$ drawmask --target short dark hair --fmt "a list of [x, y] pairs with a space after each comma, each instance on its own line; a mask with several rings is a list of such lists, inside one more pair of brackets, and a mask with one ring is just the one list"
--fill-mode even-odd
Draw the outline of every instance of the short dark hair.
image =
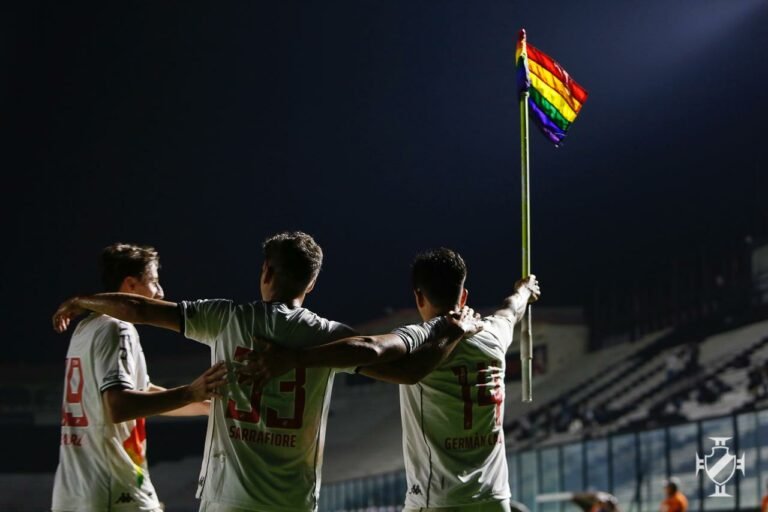
[[672, 493], [676, 493], [679, 489], [679, 484], [680, 482], [678, 478], [674, 477], [670, 477], [669, 479], [665, 480], [665, 487], [667, 487]]
[[442, 308], [450, 308], [456, 305], [460, 297], [467, 274], [467, 268], [465, 262], [459, 254], [449, 249], [443, 247], [417, 254], [412, 266], [412, 285], [415, 290], [420, 290], [435, 307]]
[[322, 265], [323, 253], [321, 248], [310, 235], [300, 231], [293, 232], [281, 232], [266, 239], [263, 244], [264, 259], [274, 272], [276, 283], [276, 288], [283, 294], [294, 297], [303, 293], [313, 280], [317, 278]]
[[103, 286], [108, 291], [117, 291], [126, 277], [142, 278], [151, 263], [156, 263], [159, 269], [159, 254], [153, 247], [122, 243], [115, 243], [104, 248], [101, 253], [101, 273]]

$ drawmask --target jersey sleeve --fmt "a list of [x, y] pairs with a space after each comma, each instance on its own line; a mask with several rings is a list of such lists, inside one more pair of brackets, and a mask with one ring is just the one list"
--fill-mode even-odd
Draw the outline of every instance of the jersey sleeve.
[[[342, 323], [331, 321], [329, 324], [330, 337], [328, 342], [358, 335], [358, 332], [354, 329]], [[339, 373], [356, 374], [359, 367], [346, 367], [344, 368], [334, 368], [332, 372]]]
[[412, 324], [396, 328], [391, 332], [400, 338], [404, 344], [408, 353], [411, 353], [422, 345], [432, 336], [446, 324], [443, 317], [439, 316], [421, 324]]
[[[328, 324], [323, 329], [328, 331], [322, 344], [329, 343], [353, 336], [357, 336], [359, 333], [354, 329], [347, 325], [340, 322], [336, 322], [327, 320], [322, 320]], [[351, 366], [344, 368], [333, 368], [333, 373], [357, 373], [357, 366]]]
[[211, 300], [183, 301], [180, 304], [181, 323], [181, 332], [186, 337], [211, 346], [217, 337], [225, 328], [234, 314], [235, 307], [233, 301], [221, 299]]
[[109, 388], [117, 386], [127, 389], [136, 389], [137, 373], [135, 358], [131, 356], [135, 350], [138, 342], [136, 331], [131, 326], [117, 322], [110, 322], [97, 332], [94, 342], [94, 366], [97, 383], [101, 392]]
[[514, 317], [503, 315], [490, 315], [483, 319], [484, 325], [484, 329], [481, 333], [495, 337], [505, 353], [508, 351], [513, 342], [515, 322]]

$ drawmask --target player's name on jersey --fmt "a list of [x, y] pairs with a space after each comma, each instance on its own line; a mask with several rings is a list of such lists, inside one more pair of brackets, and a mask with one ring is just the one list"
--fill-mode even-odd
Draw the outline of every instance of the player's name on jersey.
[[253, 444], [259, 444], [283, 447], [288, 447], [292, 448], [296, 447], [296, 434], [291, 434], [275, 433], [267, 431], [262, 431], [233, 425], [229, 427], [229, 437], [233, 439], [240, 440]]
[[61, 433], [61, 445], [68, 446], [72, 446], [81, 447], [83, 440], [83, 436], [77, 434], [71, 433]]
[[499, 433], [492, 433], [485, 435], [477, 435], [462, 437], [449, 437], [444, 439], [444, 447], [448, 450], [465, 450], [479, 448], [487, 446], [491, 446], [502, 442]]

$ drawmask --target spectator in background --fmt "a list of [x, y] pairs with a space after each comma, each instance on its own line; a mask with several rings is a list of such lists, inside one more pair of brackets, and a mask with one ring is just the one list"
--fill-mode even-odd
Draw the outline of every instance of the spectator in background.
[[753, 398], [757, 399], [761, 397], [764, 393], [765, 382], [763, 369], [760, 365], [756, 365], [749, 370], [748, 377], [748, 389]]
[[761, 512], [768, 512], [768, 479], [766, 479], [766, 494], [763, 496], [761, 506]]
[[592, 417], [596, 423], [602, 425], [607, 423], [611, 418], [608, 410], [606, 409], [605, 404], [599, 404], [594, 410]]
[[683, 368], [683, 362], [681, 358], [679, 353], [675, 351], [670, 351], [665, 360], [667, 375], [667, 380], [672, 381], [680, 374]]
[[597, 491], [597, 492], [574, 493], [572, 501], [585, 512], [620, 512], [618, 501], [616, 497], [606, 492]]
[[660, 512], [687, 512], [688, 506], [688, 502], [686, 496], [679, 490], [680, 484], [679, 478], [672, 477], [664, 482], [665, 498], [662, 502], [660, 508]]
[[760, 366], [762, 378], [762, 391], [761, 398], [768, 396], [768, 359], [766, 359]]
[[595, 426], [596, 417], [594, 412], [589, 404], [585, 404], [580, 411], [580, 415], [585, 426], [589, 428]]
[[539, 494], [536, 499], [537, 503], [542, 504], [546, 503], [552, 505], [556, 505], [556, 502], [566, 501], [571, 502], [585, 512], [620, 512], [619, 504], [617, 498], [609, 493], [593, 490], [576, 493], [566, 492], [562, 492], [547, 494]]
[[567, 398], [563, 398], [561, 402], [557, 417], [555, 428], [556, 432], [563, 432], [567, 431], [570, 424], [573, 418], [573, 412], [571, 407]]
[[699, 354], [700, 350], [698, 342], [691, 342], [688, 347], [688, 357], [686, 366], [685, 370], [687, 374], [691, 375], [695, 375], [699, 370]]
[[723, 393], [731, 390], [731, 388], [715, 375], [712, 375], [705, 380], [698, 392], [698, 402], [704, 404], [711, 404], [716, 402], [720, 399], [720, 395]]
[[568, 432], [572, 434], [576, 434], [582, 431], [584, 426], [582, 421], [577, 415], [570, 423], [568, 427]]

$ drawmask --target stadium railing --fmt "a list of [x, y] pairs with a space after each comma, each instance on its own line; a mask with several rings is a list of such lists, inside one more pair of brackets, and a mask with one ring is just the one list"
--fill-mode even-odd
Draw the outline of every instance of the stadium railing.
[[[567, 502], [537, 503], [535, 498], [543, 494], [597, 490], [613, 493], [618, 499], [624, 512], [656, 512], [663, 498], [663, 481], [672, 476], [680, 479], [682, 492], [688, 497], [691, 511], [757, 510], [760, 503], [762, 484], [768, 477], [768, 409], [700, 420], [667, 427], [607, 436], [600, 438], [508, 453], [510, 487], [513, 498], [526, 504], [532, 512], [562, 512], [579, 509]], [[378, 475], [324, 484], [319, 505], [320, 512], [379, 512], [400, 511], [407, 488], [404, 471], [398, 471]], [[710, 438], [727, 438], [728, 453], [738, 459], [744, 454], [744, 474], [736, 470], [725, 486], [730, 497], [709, 497], [716, 490], [705, 469], [696, 473], [697, 458], [715, 454], [714, 443]]]

